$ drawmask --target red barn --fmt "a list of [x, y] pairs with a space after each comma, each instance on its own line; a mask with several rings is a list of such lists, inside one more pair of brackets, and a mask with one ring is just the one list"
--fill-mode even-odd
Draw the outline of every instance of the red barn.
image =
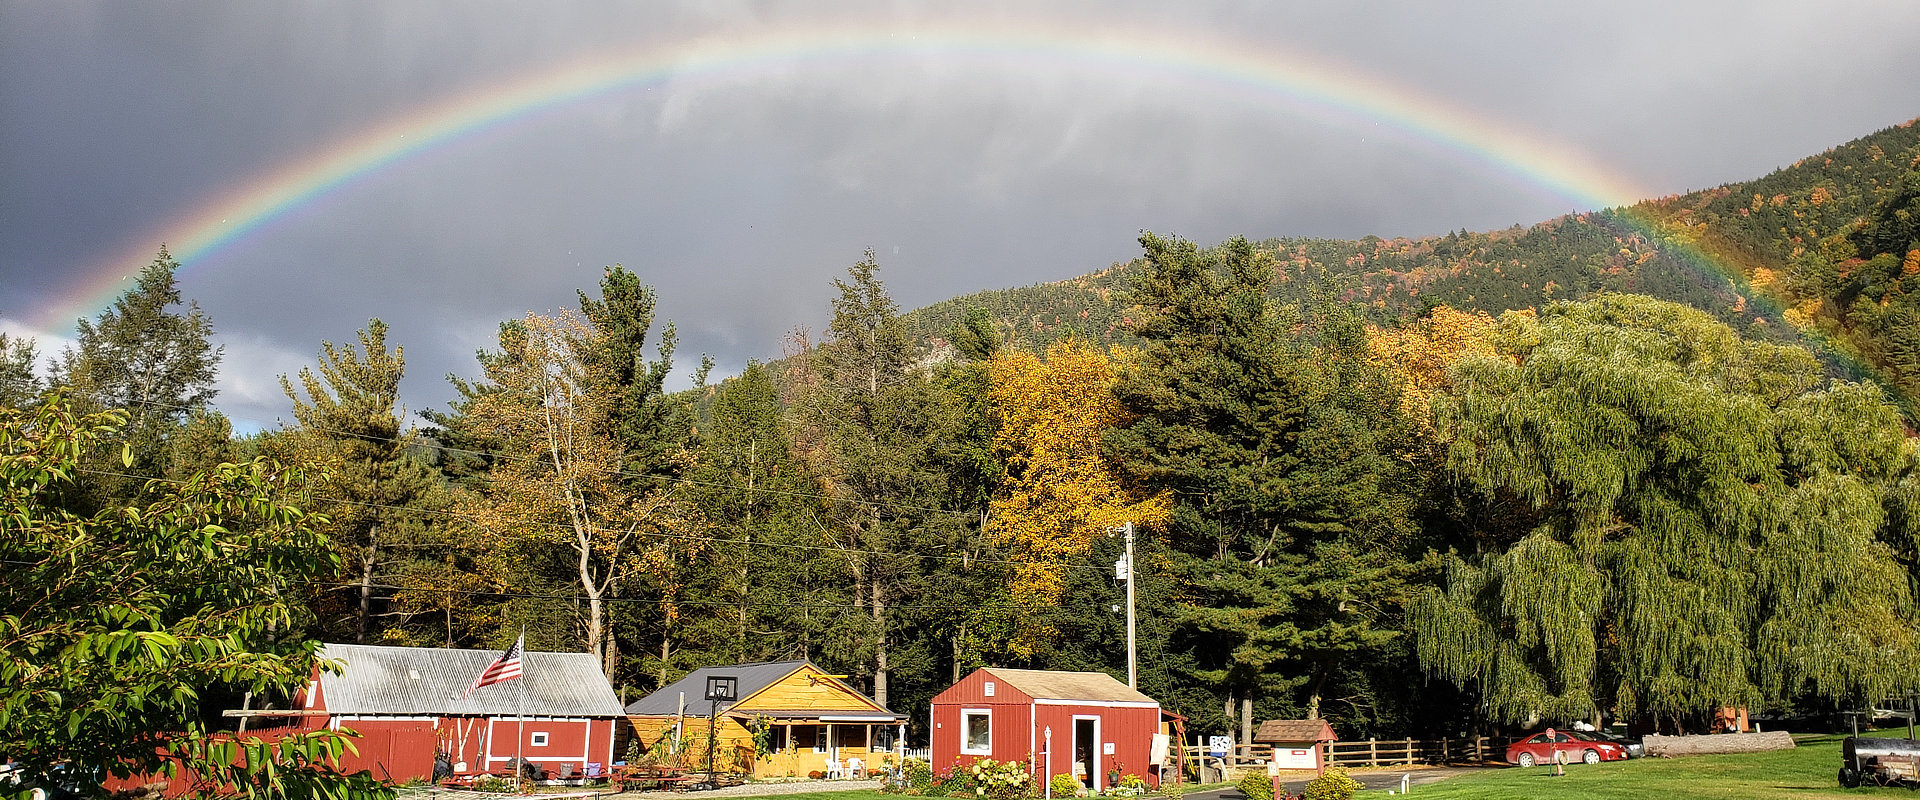
[[326, 644], [320, 656], [345, 664], [339, 675], [322, 670], [294, 702], [312, 725], [360, 732], [359, 757], [344, 765], [349, 769], [365, 768], [396, 781], [431, 777], [436, 752], [448, 754], [456, 772], [509, 774], [516, 754], [543, 770], [549, 777], [580, 776], [611, 767], [615, 722], [623, 718], [623, 707], [592, 655], [583, 653], [525, 652], [522, 677], [482, 687], [463, 700], [462, 695], [478, 675], [501, 654], [497, 651]]
[[1108, 773], [1139, 775], [1156, 787], [1159, 775], [1153, 761], [1155, 735], [1160, 733], [1161, 713], [1158, 702], [1104, 673], [1025, 670], [986, 667], [977, 670], [932, 699], [931, 754], [933, 769], [943, 772], [968, 766], [979, 759], [1025, 762], [1041, 786], [1057, 774], [1072, 774], [1093, 793], [1110, 789]]

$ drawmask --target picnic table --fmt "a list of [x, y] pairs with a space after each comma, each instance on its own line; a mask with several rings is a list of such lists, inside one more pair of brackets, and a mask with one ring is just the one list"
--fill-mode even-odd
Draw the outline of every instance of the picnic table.
[[611, 782], [621, 791], [656, 789], [682, 790], [687, 784], [700, 780], [700, 776], [690, 775], [678, 768], [662, 767], [621, 766], [615, 768], [611, 776]]

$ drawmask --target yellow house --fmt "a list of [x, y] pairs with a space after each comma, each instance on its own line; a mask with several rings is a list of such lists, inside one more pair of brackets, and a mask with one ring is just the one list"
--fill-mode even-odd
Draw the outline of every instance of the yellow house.
[[[816, 771], [827, 777], [860, 777], [881, 767], [889, 753], [897, 760], [905, 738], [905, 717], [892, 712], [807, 660], [705, 667], [625, 707], [629, 722], [644, 751], [659, 754], [676, 753], [683, 766], [704, 768], [709, 729], [715, 746], [715, 768], [759, 777], [806, 776]], [[719, 687], [720, 700], [707, 699], [713, 687]]]

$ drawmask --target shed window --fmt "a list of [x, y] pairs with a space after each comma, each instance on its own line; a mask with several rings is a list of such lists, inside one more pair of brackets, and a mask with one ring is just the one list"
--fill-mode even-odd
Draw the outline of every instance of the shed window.
[[531, 732], [529, 744], [536, 747], [549, 745], [549, 733], [542, 731]]
[[991, 734], [991, 711], [986, 709], [969, 709], [962, 712], [961, 729], [962, 743], [961, 752], [965, 754], [980, 755], [992, 755]]

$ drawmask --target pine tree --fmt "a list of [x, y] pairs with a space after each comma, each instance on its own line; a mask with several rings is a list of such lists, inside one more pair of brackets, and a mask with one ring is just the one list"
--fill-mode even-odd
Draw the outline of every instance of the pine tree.
[[37, 350], [35, 340], [28, 338], [11, 337], [0, 331], [0, 408], [19, 408], [37, 398], [43, 390], [42, 382], [36, 370]]
[[1142, 236], [1147, 265], [1132, 280], [1127, 300], [1136, 308], [1133, 332], [1148, 343], [1139, 358], [1123, 370], [1114, 391], [1130, 420], [1106, 434], [1106, 450], [1126, 482], [1174, 498], [1166, 542], [1191, 586], [1174, 613], [1175, 645], [1191, 655], [1193, 675], [1218, 692], [1225, 721], [1249, 734], [1254, 703], [1264, 697], [1292, 704], [1295, 687], [1305, 687], [1304, 707], [1317, 714], [1321, 685], [1340, 660], [1381, 645], [1393, 635], [1387, 612], [1399, 587], [1393, 566], [1409, 529], [1405, 504], [1391, 494], [1402, 468], [1388, 457], [1398, 420], [1399, 393], [1366, 359], [1363, 330], [1355, 316], [1327, 303], [1310, 312], [1268, 299], [1276, 267], [1268, 254], [1237, 238], [1205, 253], [1189, 242]]
[[169, 310], [182, 302], [175, 275], [180, 267], [163, 246], [152, 264], [143, 269], [133, 287], [93, 321], [79, 320], [75, 344], [63, 350], [52, 382], [69, 388], [92, 409], [126, 409], [130, 420], [118, 439], [133, 450], [134, 464], [122, 471], [131, 477], [102, 480], [93, 493], [98, 500], [127, 499], [136, 495], [145, 479], [162, 476], [169, 461], [167, 439], [197, 410], [206, 408], [216, 393], [213, 384], [222, 350], [211, 345], [212, 325], [195, 303], [188, 302], [184, 313]]
[[387, 348], [387, 324], [375, 318], [358, 335], [358, 349], [323, 341], [317, 373], [304, 367], [298, 375], [298, 387], [284, 375], [279, 379], [299, 425], [285, 438], [292, 454], [321, 477], [318, 492], [331, 525], [329, 535], [346, 568], [346, 578], [357, 585], [352, 634], [355, 642], [367, 642], [374, 631], [375, 607], [385, 605], [387, 591], [376, 589], [376, 584], [393, 584], [402, 567], [394, 562], [418, 555], [406, 552], [426, 524], [421, 512], [445, 505], [437, 480], [426, 465], [412, 455], [413, 435], [402, 429], [398, 389], [406, 367], [402, 347]]

